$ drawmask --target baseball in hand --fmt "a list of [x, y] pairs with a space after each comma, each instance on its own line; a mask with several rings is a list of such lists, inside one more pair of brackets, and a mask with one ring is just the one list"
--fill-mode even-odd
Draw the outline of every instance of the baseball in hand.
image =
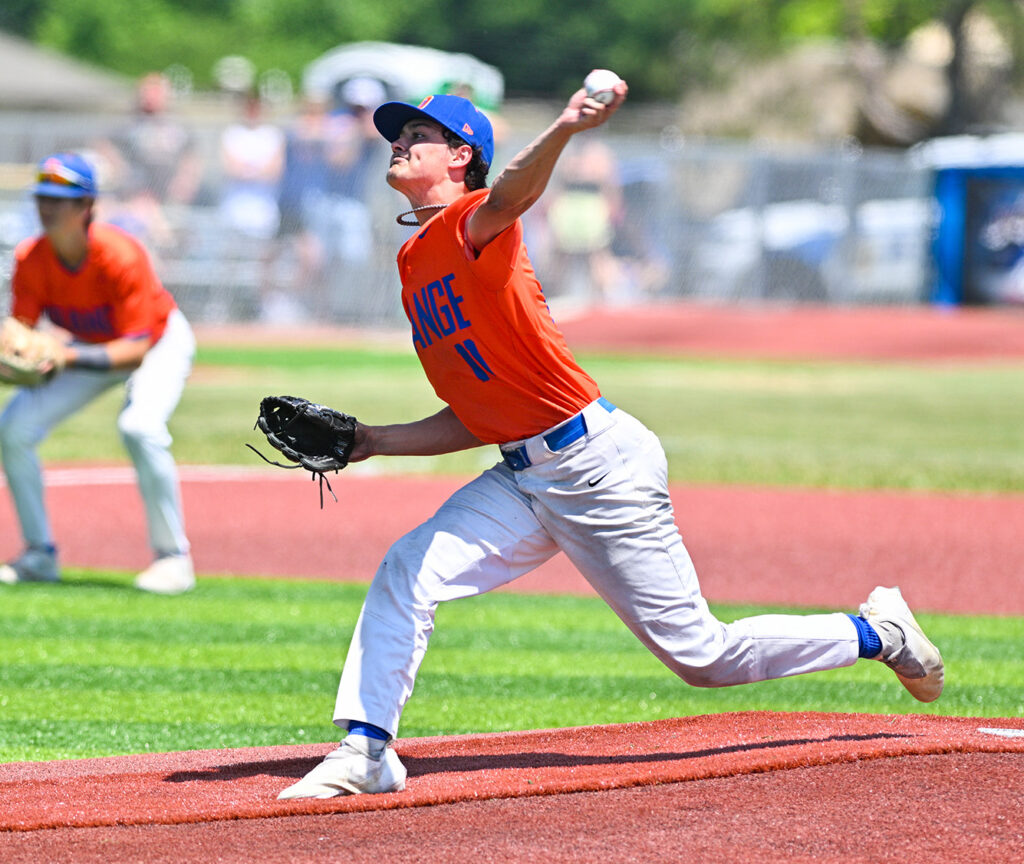
[[604, 104], [611, 104], [615, 97], [614, 87], [622, 80], [615, 72], [607, 69], [595, 69], [588, 74], [584, 81], [584, 88], [588, 97]]

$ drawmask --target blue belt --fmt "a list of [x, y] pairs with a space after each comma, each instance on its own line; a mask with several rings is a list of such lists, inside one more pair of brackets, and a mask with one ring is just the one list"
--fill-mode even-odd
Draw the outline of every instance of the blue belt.
[[[587, 426], [582, 413], [579, 413], [543, 436], [546, 444], [551, 451], [558, 451], [566, 447], [583, 437], [587, 431]], [[523, 470], [532, 464], [525, 444], [513, 448], [501, 450], [503, 460], [508, 467], [515, 471]], [[609, 413], [615, 410], [616, 406], [603, 397], [596, 401]]]

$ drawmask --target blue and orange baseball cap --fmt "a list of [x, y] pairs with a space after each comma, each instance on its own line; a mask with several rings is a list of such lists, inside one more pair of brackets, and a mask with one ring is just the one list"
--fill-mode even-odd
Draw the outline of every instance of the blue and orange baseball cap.
[[493, 129], [490, 120], [467, 99], [452, 95], [433, 95], [426, 98], [417, 106], [402, 102], [386, 102], [376, 109], [373, 116], [374, 124], [383, 137], [391, 143], [398, 139], [405, 124], [413, 119], [424, 118], [439, 124], [460, 137], [473, 147], [479, 147], [484, 161], [490, 166], [494, 153]]
[[32, 190], [34, 195], [55, 198], [95, 198], [98, 192], [93, 168], [85, 158], [76, 153], [56, 153], [42, 160], [39, 165], [36, 183]]

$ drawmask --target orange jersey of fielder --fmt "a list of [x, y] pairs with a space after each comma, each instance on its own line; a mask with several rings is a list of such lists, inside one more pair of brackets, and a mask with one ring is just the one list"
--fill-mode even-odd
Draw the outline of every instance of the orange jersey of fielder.
[[69, 270], [58, 258], [46, 235], [24, 241], [15, 250], [15, 267], [12, 279], [12, 315], [34, 325], [44, 312], [52, 322], [83, 342], [102, 343], [118, 338], [147, 338], [153, 344], [163, 335], [169, 313], [176, 307], [174, 299], [158, 279], [147, 252], [139, 242], [119, 228], [105, 224], [92, 224], [89, 229], [89, 241], [86, 259], [77, 270]]
[[475, 255], [465, 235], [465, 221], [489, 190], [467, 193], [419, 228], [398, 252], [403, 307], [411, 325], [413, 344], [427, 376], [436, 393], [475, 436], [485, 443], [503, 443], [531, 437], [571, 417], [600, 396], [597, 384], [575, 361], [552, 317], [526, 251], [519, 219]]

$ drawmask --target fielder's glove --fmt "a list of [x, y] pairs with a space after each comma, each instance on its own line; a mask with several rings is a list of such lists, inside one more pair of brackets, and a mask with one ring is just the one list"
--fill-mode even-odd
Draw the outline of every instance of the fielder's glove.
[[[321, 508], [323, 503], [322, 490], [326, 471], [337, 471], [346, 467], [353, 447], [357, 422], [355, 417], [299, 397], [287, 396], [269, 396], [262, 399], [255, 427], [264, 433], [269, 443], [295, 465], [286, 465], [268, 459], [251, 445], [247, 445], [266, 461], [284, 468], [305, 468], [321, 481]], [[328, 490], [334, 495], [327, 481]]]
[[47, 332], [30, 328], [14, 317], [6, 317], [0, 325], [0, 381], [22, 387], [37, 387], [64, 369], [65, 359], [64, 346], [57, 337]]

